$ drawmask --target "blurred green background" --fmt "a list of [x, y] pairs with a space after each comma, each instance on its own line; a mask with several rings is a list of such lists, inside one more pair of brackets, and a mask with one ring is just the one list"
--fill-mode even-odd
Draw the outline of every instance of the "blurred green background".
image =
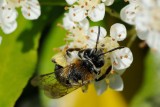
[[53, 49], [61, 46], [65, 44], [64, 39], [66, 32], [63, 28], [57, 26], [58, 23], [62, 23], [62, 19], [65, 11], [64, 8], [66, 4], [64, 0], [40, 0], [41, 8], [42, 12], [41, 17], [37, 20], [33, 21], [29, 21], [25, 20], [19, 11], [18, 23], [18, 27], [15, 32], [9, 35], [5, 35], [1, 30], [0, 34], [3, 38], [2, 44], [0, 46], [0, 107], [160, 107], [160, 55], [155, 53], [151, 51], [146, 47], [142, 48], [138, 45], [143, 42], [137, 38], [133, 39], [134, 31], [132, 33], [133, 26], [130, 26], [121, 21], [118, 17], [112, 16], [110, 13], [113, 8], [115, 13], [119, 13], [120, 9], [127, 4], [122, 0], [116, 0], [113, 6], [107, 8], [106, 16], [104, 20], [98, 23], [91, 23], [91, 25], [101, 25], [106, 28], [108, 32], [111, 25], [115, 23], [121, 23], [125, 24], [129, 32], [127, 39], [121, 44], [127, 46], [128, 42], [134, 39], [134, 40], [130, 47], [133, 53], [134, 59], [133, 63], [129, 69], [124, 73], [122, 77], [124, 81], [124, 90], [121, 92], [116, 92], [112, 90], [107, 90], [102, 96], [97, 96], [92, 84], [90, 85], [87, 93], [82, 93], [80, 88], [77, 90], [60, 99], [56, 100], [50, 99], [45, 96], [38, 88], [31, 86], [30, 80], [35, 76], [40, 74], [44, 74], [49, 72], [53, 72], [54, 68], [54, 65], [51, 61], [52, 56], [57, 52]]

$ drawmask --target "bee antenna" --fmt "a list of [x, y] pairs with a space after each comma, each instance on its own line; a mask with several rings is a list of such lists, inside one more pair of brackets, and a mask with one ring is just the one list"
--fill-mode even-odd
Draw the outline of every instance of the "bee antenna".
[[99, 54], [98, 57], [100, 57], [102, 55], [109, 53], [118, 49], [120, 49], [124, 48], [124, 46], [120, 46], [116, 48], [115, 48], [103, 53]]
[[98, 31], [96, 43], [95, 49], [97, 52], [98, 41], [99, 43], [100, 31], [100, 26], [98, 26]]

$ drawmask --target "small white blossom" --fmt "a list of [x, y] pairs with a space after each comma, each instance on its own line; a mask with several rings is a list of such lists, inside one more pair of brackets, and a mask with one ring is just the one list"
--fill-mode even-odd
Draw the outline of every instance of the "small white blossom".
[[17, 25], [16, 19], [17, 17], [17, 13], [15, 9], [8, 5], [7, 4], [4, 8], [3, 5], [0, 4], [0, 26], [5, 34], [7, 34], [11, 33], [16, 29]]
[[130, 0], [130, 4], [125, 7], [121, 10], [121, 16], [122, 20], [123, 20], [128, 23], [131, 24], [135, 25], [137, 33], [137, 35], [140, 39], [145, 40], [149, 47], [159, 52], [160, 52], [160, 48], [159, 50], [160, 44], [160, 25], [160, 14], [158, 14], [160, 11], [160, 1], [158, 0]]
[[40, 9], [40, 5], [38, 1], [39, 0], [4, 0], [3, 6], [6, 7], [8, 5], [9, 5], [14, 8], [19, 8], [20, 6], [23, 15], [25, 18], [31, 20], [36, 19], [40, 16], [41, 12]]
[[77, 48], [83, 48], [81, 47], [89, 48], [93, 48], [95, 47], [98, 33], [99, 31], [100, 35], [99, 39], [102, 40], [107, 34], [106, 30], [102, 27], [100, 27], [100, 33], [99, 30], [98, 32], [99, 28], [98, 26], [89, 27], [89, 22], [86, 18], [83, 20], [79, 22], [74, 22], [70, 17], [68, 13], [65, 13], [65, 17], [63, 19], [63, 27], [70, 32], [69, 33], [67, 36], [66, 40], [71, 40], [73, 41], [69, 43], [68, 47], [72, 48], [76, 47]]
[[0, 35], [0, 46], [2, 42], [2, 37]]
[[148, 45], [148, 46], [157, 51], [160, 52], [160, 13], [159, 15], [160, 9], [160, 1], [158, 0], [152, 1], [154, 0], [141, 0], [140, 5], [141, 5], [141, 9], [138, 13], [135, 19], [136, 20], [135, 24], [138, 36], [140, 39], [145, 40]]
[[71, 19], [68, 13], [65, 13], [65, 17], [63, 19], [63, 26], [65, 29], [70, 31], [71, 33], [72, 31], [72, 30], [76, 28], [77, 27], [79, 27], [86, 30], [89, 29], [89, 22], [86, 18], [83, 20], [79, 22], [75, 22], [72, 20]]
[[17, 24], [16, 19], [18, 15], [16, 10], [15, 9], [20, 7], [23, 15], [26, 19], [32, 20], [37, 19], [40, 15], [41, 14], [40, 7], [38, 0], [1, 0], [0, 5], [0, 26], [4, 32], [4, 33], [8, 34], [13, 32], [17, 27]]
[[126, 28], [123, 24], [117, 23], [115, 24], [113, 24], [110, 29], [110, 35], [114, 40], [119, 41], [123, 41], [126, 37], [127, 33]]
[[126, 7], [125, 5], [124, 9], [123, 7], [120, 13], [120, 16], [123, 21], [129, 24], [134, 25], [135, 21], [135, 19], [136, 15], [139, 10], [139, 4], [137, 2], [131, 1], [130, 2]]
[[114, 50], [116, 51], [111, 52], [111, 59], [112, 65], [114, 70], [120, 70], [125, 69], [129, 67], [133, 61], [133, 57], [132, 53], [129, 48], [125, 47], [125, 48]]
[[[71, 32], [68, 36], [67, 34], [67, 40], [73, 40], [73, 41], [69, 43], [69, 47], [70, 47], [74, 48], [72, 47], [81, 48], [83, 47], [88, 48], [95, 48], [97, 36], [98, 34], [98, 26], [94, 26], [87, 29], [85, 29], [78, 27], [77, 27], [71, 30]], [[107, 34], [106, 30], [102, 27], [100, 27], [100, 38], [98, 39], [102, 40]]]
[[103, 20], [105, 13], [105, 5], [108, 6], [113, 4], [114, 0], [71, 0], [73, 1], [69, 0], [66, 0], [66, 2], [70, 5], [74, 4], [75, 3], [75, 5], [73, 5], [73, 6], [69, 8], [69, 14], [72, 20], [76, 22], [78, 22], [84, 20], [85, 17], [86, 19], [87, 15], [92, 21], [96, 22], [102, 20]]

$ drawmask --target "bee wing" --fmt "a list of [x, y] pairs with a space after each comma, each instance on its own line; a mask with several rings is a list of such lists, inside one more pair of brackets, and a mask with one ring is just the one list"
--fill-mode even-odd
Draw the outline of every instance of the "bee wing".
[[[67, 94], [71, 92], [80, 87], [81, 86], [66, 86], [62, 84], [57, 80], [54, 72], [47, 74], [38, 76], [34, 78], [31, 82], [33, 86], [38, 86], [44, 90], [45, 94], [49, 97], [54, 99], [59, 98], [66, 95]], [[70, 67], [68, 66], [62, 69], [59, 70], [71, 69], [70, 68]]]

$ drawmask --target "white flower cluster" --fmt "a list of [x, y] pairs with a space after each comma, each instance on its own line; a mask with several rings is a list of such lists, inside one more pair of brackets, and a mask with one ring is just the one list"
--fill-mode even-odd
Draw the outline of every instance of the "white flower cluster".
[[[100, 34], [98, 44], [98, 48], [104, 49], [106, 52], [112, 49], [119, 47], [118, 41], [123, 41], [126, 37], [127, 34], [125, 26], [123, 24], [117, 23], [111, 26], [110, 31], [110, 36], [107, 36], [107, 32], [104, 27], [100, 27], [100, 31], [98, 31], [98, 26], [96, 26], [90, 27], [89, 22], [85, 17], [82, 21], [78, 22], [73, 21], [69, 14], [70, 13], [65, 13], [65, 17], [63, 19], [63, 27], [69, 32], [66, 39], [71, 41], [69, 44], [62, 48], [79, 48], [84, 49], [91, 48], [93, 49], [94, 47], [95, 49], [98, 32], [100, 32]], [[125, 47], [126, 48], [118, 49], [105, 55], [105, 64], [102, 68], [101, 71], [105, 73], [106, 69], [108, 69], [109, 66], [112, 66], [111, 72], [109, 74], [106, 78], [100, 81], [96, 82], [95, 83], [95, 87], [97, 91], [98, 94], [100, 94], [104, 92], [108, 86], [111, 88], [116, 90], [119, 91], [123, 90], [123, 81], [121, 78], [122, 73], [124, 72], [126, 68], [128, 68], [131, 64], [133, 60], [133, 56], [132, 53], [129, 48]], [[75, 55], [75, 59], [77, 56], [77, 52]], [[73, 62], [71, 61], [66, 61], [69, 62]]]
[[108, 6], [113, 4], [114, 0], [66, 0], [66, 2], [70, 5], [74, 5], [70, 7], [69, 10], [69, 15], [72, 20], [76, 22], [79, 22], [83, 20], [88, 16], [90, 19], [91, 20], [95, 22], [102, 20], [103, 20], [103, 19], [105, 15], [105, 5]]
[[121, 19], [130, 24], [135, 25], [138, 37], [142, 40], [145, 40], [149, 47], [159, 52], [160, 52], [160, 13], [159, 15], [160, 9], [160, 0], [129, 0], [129, 4], [122, 9], [121, 12]]
[[9, 34], [13, 32], [17, 27], [17, 24], [16, 19], [18, 15], [18, 11], [17, 13], [16, 8], [21, 8], [22, 13], [25, 18], [31, 20], [37, 19], [40, 15], [41, 14], [40, 7], [38, 0], [1, 0], [0, 3], [0, 27], [3, 31], [4, 33]]

